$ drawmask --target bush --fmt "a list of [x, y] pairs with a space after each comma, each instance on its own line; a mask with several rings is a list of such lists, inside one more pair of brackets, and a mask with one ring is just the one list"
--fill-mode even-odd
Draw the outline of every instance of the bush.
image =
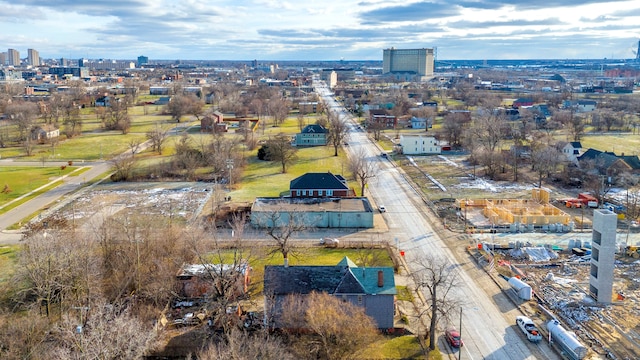
[[257, 156], [259, 160], [270, 161], [271, 161], [271, 158], [269, 154], [269, 150], [267, 145], [263, 145], [258, 151]]

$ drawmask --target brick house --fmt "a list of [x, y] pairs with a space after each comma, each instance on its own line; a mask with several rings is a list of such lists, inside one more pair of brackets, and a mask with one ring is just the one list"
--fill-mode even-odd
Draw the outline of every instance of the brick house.
[[355, 196], [355, 192], [347, 186], [346, 179], [340, 175], [334, 174], [330, 172], [324, 173], [307, 173], [290, 181], [290, 197], [346, 197]]

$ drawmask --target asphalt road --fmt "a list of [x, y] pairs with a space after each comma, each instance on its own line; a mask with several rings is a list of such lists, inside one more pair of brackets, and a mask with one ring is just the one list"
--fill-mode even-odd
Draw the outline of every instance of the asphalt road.
[[[359, 151], [364, 151], [369, 160], [376, 162], [378, 168], [376, 178], [369, 183], [368, 189], [372, 198], [378, 206], [384, 204], [387, 210], [383, 215], [389, 229], [388, 240], [393, 240], [403, 250], [410, 269], [426, 254], [430, 254], [445, 258], [454, 265], [451, 271], [456, 271], [460, 279], [461, 286], [454, 289], [453, 295], [464, 303], [462, 314], [462, 337], [465, 345], [461, 348], [462, 354], [456, 353], [440, 340], [440, 348], [445, 353], [465, 359], [510, 359], [523, 360], [546, 359], [559, 359], [558, 355], [543, 342], [538, 345], [531, 344], [520, 335], [512, 325], [515, 321], [515, 316], [520, 314], [517, 310], [498, 306], [496, 302], [504, 303], [504, 299], [495, 298], [503, 295], [499, 293], [493, 297], [485, 289], [486, 285], [482, 285], [466, 271], [462, 270], [467, 264], [459, 262], [447, 244], [452, 239], [443, 239], [433, 230], [427, 217], [429, 212], [419, 194], [413, 189], [400, 171], [394, 167], [392, 162], [380, 156], [381, 149], [362, 131], [353, 126], [348, 140], [349, 144], [348, 149], [351, 155]], [[348, 116], [328, 93], [326, 89], [317, 90], [334, 111], [339, 111], [344, 117]]]
[[[112, 166], [106, 162], [93, 162], [89, 163], [76, 163], [75, 166], [90, 167], [88, 170], [77, 176], [66, 176], [59, 178], [52, 179], [51, 183], [62, 179], [63, 184], [44, 193], [8, 211], [0, 216], [0, 244], [4, 245], [17, 243], [21, 237], [21, 232], [7, 230], [7, 228], [20, 222], [38, 210], [48, 207], [52, 207], [65, 196], [76, 191], [83, 186], [86, 182], [95, 178], [107, 172]], [[1, 160], [0, 166], [34, 166], [39, 167], [43, 165], [38, 162], [15, 162], [11, 160]], [[67, 163], [47, 163], [46, 166], [57, 166], [64, 165]]]

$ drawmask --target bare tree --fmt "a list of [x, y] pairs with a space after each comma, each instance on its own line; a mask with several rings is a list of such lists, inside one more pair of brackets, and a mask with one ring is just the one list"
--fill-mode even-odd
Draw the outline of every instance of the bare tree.
[[290, 110], [290, 106], [289, 102], [285, 99], [281, 97], [275, 97], [270, 99], [267, 106], [269, 114], [273, 117], [274, 121], [274, 126], [279, 126], [287, 117]]
[[266, 141], [265, 145], [267, 148], [268, 156], [271, 161], [276, 161], [280, 162], [282, 169], [282, 173], [286, 173], [287, 166], [293, 163], [297, 158], [296, 153], [298, 149], [292, 146], [290, 136], [283, 133], [281, 133]]
[[300, 131], [302, 131], [304, 128], [306, 124], [305, 123], [305, 117], [303, 112], [301, 111], [299, 111], [297, 115], [297, 122], [299, 130]]
[[97, 279], [97, 272], [93, 263], [86, 260], [91, 257], [91, 244], [84, 239], [62, 231], [49, 229], [27, 237], [24, 242], [24, 247], [20, 254], [19, 261], [20, 265], [14, 276], [14, 282], [18, 285], [15, 301], [25, 306], [43, 306], [44, 315], [50, 316], [53, 310], [52, 306], [57, 304], [58, 314], [74, 304], [85, 303]]
[[25, 155], [28, 156], [32, 156], [35, 145], [34, 141], [32, 141], [30, 137], [28, 137], [22, 142], [22, 146], [25, 152]]
[[452, 290], [460, 284], [459, 274], [455, 269], [455, 265], [445, 258], [432, 255], [425, 255], [421, 258], [417, 259], [414, 263], [415, 269], [411, 274], [413, 280], [417, 291], [423, 292], [426, 298], [427, 304], [426, 312], [430, 318], [429, 328], [427, 329], [430, 341], [428, 349], [435, 350], [436, 346], [437, 325], [442, 318], [447, 319], [461, 306], [460, 300], [453, 298]]
[[38, 106], [34, 103], [30, 102], [19, 101], [10, 104], [6, 106], [5, 112], [7, 116], [17, 127], [19, 134], [17, 141], [22, 141], [26, 139], [30, 136], [30, 131], [34, 125], [39, 112]]
[[381, 137], [382, 132], [386, 127], [384, 123], [379, 121], [371, 121], [367, 123], [367, 130], [373, 134], [374, 140], [378, 141], [382, 138]]
[[462, 144], [463, 136], [465, 130], [471, 122], [471, 118], [468, 113], [452, 112], [446, 115], [443, 122], [443, 128], [444, 136], [447, 141], [451, 147], [455, 148], [459, 148]]
[[334, 296], [325, 293], [311, 292], [301, 303], [301, 298], [296, 296], [287, 298], [288, 303], [283, 306], [284, 312], [295, 312], [302, 315], [298, 321], [297, 328], [310, 330], [311, 334], [300, 337], [299, 346], [296, 350], [301, 355], [308, 356], [310, 351], [314, 358], [329, 359], [354, 359], [361, 358], [361, 352], [369, 345], [379, 339], [375, 323], [371, 318], [366, 315], [363, 308], [349, 302], [345, 302]]
[[226, 335], [224, 340], [210, 345], [196, 354], [196, 359], [203, 360], [235, 359], [258, 360], [292, 360], [296, 358], [288, 351], [289, 345], [282, 342], [279, 338], [272, 336], [267, 333], [250, 333], [235, 329], [231, 333]]
[[104, 107], [103, 111], [100, 115], [105, 129], [112, 130], [120, 130], [122, 134], [126, 134], [129, 132], [131, 125], [131, 119], [128, 113], [128, 108], [126, 102], [120, 98], [116, 98], [114, 97], [109, 106]]
[[223, 330], [224, 334], [230, 335], [236, 330], [242, 328], [241, 320], [236, 313], [231, 313], [227, 310], [239, 301], [248, 299], [252, 289], [247, 280], [246, 274], [250, 271], [249, 265], [252, 260], [251, 247], [243, 242], [243, 233], [247, 220], [243, 217], [234, 217], [229, 224], [233, 230], [233, 236], [231, 240], [222, 242], [214, 236], [212, 238], [204, 234], [191, 231], [187, 236], [191, 249], [202, 268], [201, 280], [207, 284], [205, 296], [208, 300], [206, 308], [216, 327]]
[[160, 124], [156, 123], [155, 127], [151, 130], [146, 133], [146, 137], [151, 143], [152, 149], [161, 155], [162, 151], [163, 144], [167, 138], [169, 133], [169, 129], [164, 129]]
[[96, 301], [89, 306], [80, 308], [77, 315], [71, 315], [64, 317], [57, 329], [53, 331], [51, 336], [55, 339], [55, 347], [50, 354], [51, 358], [58, 359], [142, 359], [151, 346], [156, 334], [151, 325], [143, 322], [131, 315], [132, 309], [100, 301]]
[[492, 178], [496, 175], [504, 159], [500, 153], [500, 145], [505, 135], [511, 131], [503, 116], [499, 115], [492, 109], [479, 110], [479, 114], [474, 120], [471, 126], [465, 131], [465, 141], [467, 149], [472, 149], [473, 155], [478, 162], [485, 167], [486, 174]]
[[125, 156], [117, 156], [110, 161], [115, 171], [111, 176], [112, 181], [125, 181], [131, 178], [133, 170], [135, 166], [135, 160], [133, 157]]
[[572, 140], [570, 141], [580, 141], [586, 129], [586, 126], [581, 116], [575, 114], [574, 108], [569, 110], [559, 111], [553, 115], [553, 121], [561, 126], [567, 130], [569, 136]]
[[283, 257], [285, 266], [288, 266], [289, 259], [289, 255], [295, 254], [295, 246], [293, 242], [292, 236], [296, 233], [309, 229], [308, 220], [305, 216], [304, 212], [297, 211], [275, 210], [255, 215], [255, 219], [258, 226], [266, 230], [267, 235], [273, 239], [275, 243], [275, 248], [268, 253], [271, 254], [280, 253]]
[[26, 310], [17, 320], [15, 314], [9, 313], [0, 313], [0, 345], [0, 358], [9, 360], [30, 359], [38, 359], [37, 355], [47, 354], [50, 349], [47, 341], [47, 337], [51, 329], [51, 325], [48, 319], [41, 316], [34, 310]]
[[142, 144], [142, 140], [140, 139], [133, 138], [129, 140], [128, 145], [131, 152], [131, 156], [134, 157], [140, 150]]
[[532, 148], [531, 158], [533, 170], [538, 174], [538, 187], [541, 187], [542, 180], [549, 177], [557, 169], [561, 162], [563, 157], [562, 153], [552, 146], [541, 146], [539, 145]]
[[364, 190], [370, 179], [375, 178], [377, 168], [374, 162], [368, 160], [365, 151], [360, 149], [348, 157], [348, 168], [353, 177], [357, 181], [360, 186], [360, 195], [364, 197]]
[[346, 120], [342, 119], [338, 113], [329, 111], [328, 116], [328, 120], [329, 124], [328, 131], [328, 141], [334, 148], [334, 156], [338, 156], [338, 149], [342, 144], [347, 135], [349, 129]]
[[183, 115], [192, 114], [198, 118], [202, 115], [203, 105], [202, 101], [193, 95], [174, 95], [171, 100], [166, 106], [166, 111], [171, 115], [173, 120], [179, 123]]

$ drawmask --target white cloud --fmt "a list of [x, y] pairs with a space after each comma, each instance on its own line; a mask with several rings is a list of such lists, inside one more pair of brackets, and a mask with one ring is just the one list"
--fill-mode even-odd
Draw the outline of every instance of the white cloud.
[[43, 57], [71, 57], [134, 58], [142, 53], [153, 58], [162, 59], [186, 58], [195, 59], [262, 59], [267, 60], [290, 59], [381, 59], [383, 47], [438, 47], [439, 59], [558, 58], [580, 57], [587, 58], [615, 57], [624, 58], [634, 57], [630, 49], [640, 36], [640, 3], [633, 0], [612, 1], [600, 0], [554, 0], [547, 2], [532, 2], [528, 0], [431, 0], [427, 1], [333, 0], [310, 0], [303, 2], [268, 0], [243, 1], [231, 0], [188, 0], [177, 2], [169, 0], [113, 0], [105, 3], [92, 0], [23, 0], [18, 4], [0, 0], [0, 47], [15, 48], [25, 52], [27, 48], [37, 48]]

